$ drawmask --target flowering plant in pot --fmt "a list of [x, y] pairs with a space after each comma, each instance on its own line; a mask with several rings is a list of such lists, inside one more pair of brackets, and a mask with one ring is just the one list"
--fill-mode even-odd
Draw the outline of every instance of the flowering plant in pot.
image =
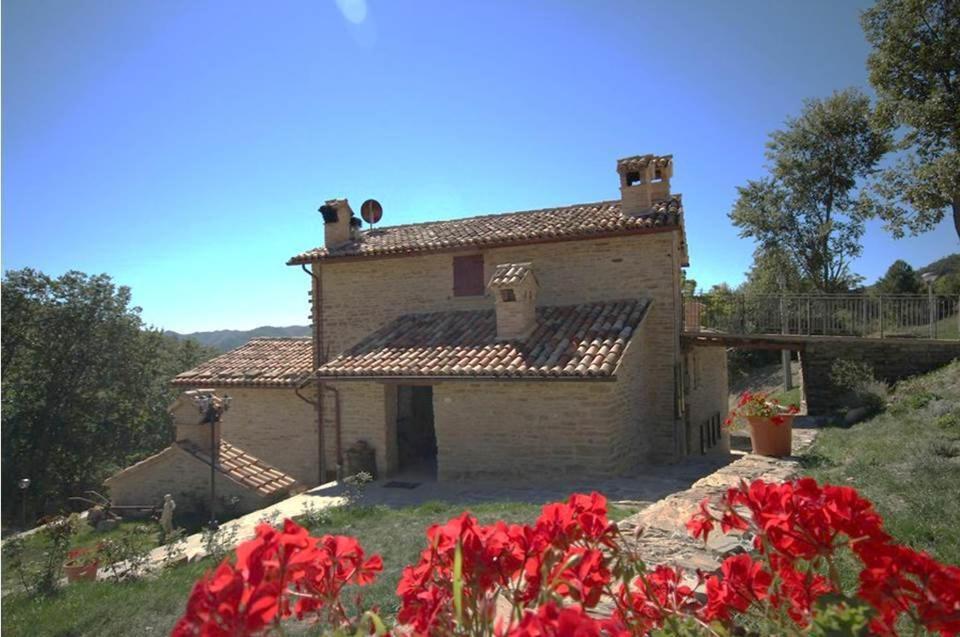
[[794, 405], [785, 406], [767, 393], [742, 392], [736, 406], [729, 414], [723, 423], [728, 426], [741, 419], [746, 420], [749, 426], [751, 442], [755, 454], [770, 456], [787, 456], [791, 454], [793, 417], [800, 410]]
[[67, 559], [64, 565], [64, 571], [68, 581], [72, 582], [88, 580], [95, 580], [99, 565], [99, 546], [95, 547], [84, 547], [70, 550], [67, 555]]

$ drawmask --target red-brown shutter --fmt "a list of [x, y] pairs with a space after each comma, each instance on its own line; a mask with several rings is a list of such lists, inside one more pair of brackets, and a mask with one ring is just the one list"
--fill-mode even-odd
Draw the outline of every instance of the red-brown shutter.
[[470, 255], [453, 257], [454, 287], [454, 296], [474, 296], [483, 295], [485, 290], [484, 271], [484, 262], [483, 255]]

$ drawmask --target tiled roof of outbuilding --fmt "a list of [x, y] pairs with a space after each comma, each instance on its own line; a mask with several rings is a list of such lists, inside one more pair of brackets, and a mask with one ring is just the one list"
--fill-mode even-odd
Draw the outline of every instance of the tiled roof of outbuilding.
[[[278, 469], [251, 455], [221, 438], [217, 469], [237, 482], [256, 491], [263, 496], [269, 496], [282, 491], [288, 491], [296, 485], [296, 480]], [[209, 455], [191, 444], [178, 443], [188, 452], [209, 465]]]
[[181, 387], [218, 386], [282, 387], [297, 385], [312, 372], [312, 342], [310, 338], [271, 338], [261, 337], [252, 339], [242, 346], [203, 363], [195, 368], [177, 375], [172, 381], [172, 385]]
[[655, 203], [651, 211], [641, 215], [623, 215], [619, 200], [574, 205], [530, 211], [495, 214], [450, 220], [384, 227], [362, 232], [360, 241], [350, 241], [332, 250], [317, 248], [296, 255], [288, 261], [289, 266], [336, 258], [413, 254], [443, 250], [565, 240], [642, 233], [679, 226], [681, 221], [682, 205], [680, 195], [672, 195], [670, 199]]
[[[245, 452], [221, 438], [218, 470], [243, 486], [256, 490], [260, 495], [269, 496], [282, 491], [289, 491], [298, 486], [295, 479], [263, 461]], [[109, 485], [123, 479], [130, 474], [138, 472], [146, 468], [171, 459], [177, 453], [184, 452], [209, 466], [209, 454], [190, 442], [178, 441], [161, 451], [116, 473], [104, 482]]]
[[521, 341], [498, 341], [496, 335], [495, 310], [455, 311], [406, 315], [399, 317], [320, 368], [318, 376], [322, 378], [365, 377], [422, 377], [435, 378], [460, 377], [516, 379], [547, 378], [591, 379], [612, 377], [630, 340], [643, 318], [650, 303], [646, 298], [584, 304], [537, 308], [537, 324], [533, 334]]

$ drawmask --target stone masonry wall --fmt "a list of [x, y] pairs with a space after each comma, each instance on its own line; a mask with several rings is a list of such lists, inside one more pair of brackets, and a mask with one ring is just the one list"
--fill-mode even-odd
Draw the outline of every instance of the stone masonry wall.
[[[635, 414], [636, 419], [644, 418], [649, 439], [644, 445], [647, 457], [657, 460], [674, 460], [679, 452], [678, 433], [674, 415], [674, 367], [679, 359], [679, 245], [677, 232], [604, 239], [541, 244], [409, 257], [335, 262], [313, 266], [322, 279], [323, 326], [326, 354], [331, 358], [396, 317], [406, 313], [453, 310], [494, 309], [493, 296], [453, 297], [453, 256], [483, 253], [487, 280], [496, 264], [532, 261], [539, 285], [538, 306], [559, 305], [626, 298], [646, 297], [652, 299], [639, 344], [644, 354], [636, 363], [635, 376], [644, 380], [631, 386], [631, 395], [642, 402], [643, 414]], [[372, 388], [356, 389], [357, 385], [369, 383], [343, 382], [335, 385], [351, 388], [342, 395], [343, 418], [351, 417], [370, 438], [379, 437], [378, 466], [386, 466], [390, 454], [384, 434], [383, 420], [378, 420], [382, 433], [377, 437], [367, 423], [374, 411], [386, 413], [383, 385], [369, 384], [380, 389], [376, 397]], [[369, 403], [361, 405], [350, 396], [353, 392]]]
[[[387, 415], [389, 387], [375, 381], [347, 381], [327, 384], [339, 392], [341, 404], [341, 443], [344, 454], [349, 447], [359, 440], [364, 440], [375, 450], [378, 475], [383, 476], [387, 472], [392, 471], [396, 463], [395, 455], [388, 459], [388, 454], [395, 452], [395, 418], [388, 420]], [[336, 455], [335, 397], [331, 392], [327, 392], [324, 398], [324, 446], [327, 471], [336, 471], [337, 460]]]
[[[729, 393], [727, 359], [725, 347], [695, 347], [690, 349], [686, 363], [688, 393], [686, 397], [686, 406], [688, 418], [688, 451], [692, 454], [698, 454], [700, 450], [700, 425], [719, 412], [721, 419], [725, 418], [728, 412]], [[724, 428], [718, 445], [711, 448], [711, 452], [729, 452], [729, 436]]]
[[891, 383], [941, 367], [960, 357], [960, 341], [933, 341], [897, 339], [881, 339], [823, 338], [806, 342], [800, 357], [804, 382], [803, 387], [808, 413], [815, 415], [827, 414], [841, 406], [837, 402], [843, 392], [833, 386], [830, 378], [833, 362], [840, 359], [866, 362], [872, 367], [877, 378]]
[[[305, 487], [319, 484], [318, 464], [317, 421], [314, 407], [297, 397], [292, 389], [236, 388], [217, 392], [221, 394], [228, 394], [233, 398], [231, 406], [222, 419], [222, 435], [224, 439], [254, 456], [292, 476]], [[313, 398], [315, 393], [312, 387], [307, 387], [300, 393], [309, 398]]]
[[[105, 482], [114, 505], [162, 505], [163, 496], [168, 493], [172, 495], [177, 505], [177, 513], [184, 513], [189, 511], [206, 510], [209, 496], [209, 466], [174, 445], [157, 456], [126, 472], [109, 479]], [[236, 511], [241, 512], [253, 511], [268, 504], [267, 500], [252, 490], [242, 487], [225, 476], [218, 474], [216, 484], [218, 507], [223, 507], [233, 498], [237, 498]]]
[[435, 427], [438, 446], [438, 478], [444, 480], [474, 477], [555, 476], [560, 473], [610, 475], [624, 469], [617, 445], [623, 416], [615, 384], [608, 382], [495, 382], [491, 381], [461, 382], [444, 382], [434, 386]]

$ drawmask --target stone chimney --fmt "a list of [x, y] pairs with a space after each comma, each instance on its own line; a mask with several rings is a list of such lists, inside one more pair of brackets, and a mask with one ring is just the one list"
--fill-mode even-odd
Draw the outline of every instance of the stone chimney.
[[360, 219], [355, 216], [346, 198], [328, 200], [319, 208], [324, 220], [324, 246], [330, 250], [350, 241], [356, 241], [359, 237]]
[[218, 448], [221, 436], [221, 421], [219, 417], [215, 418], [210, 417], [211, 411], [207, 408], [212, 400], [216, 409], [220, 408], [220, 416], [226, 408], [224, 404], [229, 405], [229, 397], [221, 398], [215, 395], [215, 390], [209, 389], [198, 389], [184, 392], [171, 407], [169, 411], [173, 417], [176, 431], [175, 438], [177, 442], [186, 442], [204, 452], [209, 453], [211, 448], [211, 426], [213, 426], [213, 442]]
[[497, 265], [488, 285], [495, 299], [495, 305], [498, 340], [522, 340], [531, 335], [536, 327], [536, 299], [539, 285], [533, 272], [532, 263], [510, 263]]
[[617, 161], [617, 170], [620, 178], [622, 214], [634, 215], [648, 213], [655, 202], [670, 198], [670, 180], [673, 170], [672, 155], [658, 156], [649, 154], [621, 159]]

